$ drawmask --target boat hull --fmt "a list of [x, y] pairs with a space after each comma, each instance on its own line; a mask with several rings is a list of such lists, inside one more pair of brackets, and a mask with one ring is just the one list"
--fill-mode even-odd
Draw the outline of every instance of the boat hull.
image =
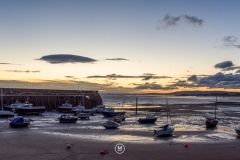
[[105, 117], [111, 117], [116, 116], [120, 114], [121, 115], [125, 115], [125, 112], [102, 112], [102, 115]]
[[66, 108], [58, 107], [58, 112], [61, 113], [73, 113], [75, 112], [71, 109], [73, 108]]
[[10, 123], [9, 126], [12, 127], [16, 128], [21, 127], [26, 127], [30, 124], [28, 123], [20, 123], [16, 124]]
[[218, 121], [214, 119], [210, 120], [206, 120], [206, 122], [205, 123], [207, 128], [213, 128], [217, 127], [218, 123]]
[[74, 119], [59, 119], [59, 123], [76, 123], [78, 119], [78, 118]]
[[24, 115], [33, 114], [40, 115], [45, 112], [46, 108], [16, 108], [15, 110], [15, 114], [16, 113], [19, 115]]

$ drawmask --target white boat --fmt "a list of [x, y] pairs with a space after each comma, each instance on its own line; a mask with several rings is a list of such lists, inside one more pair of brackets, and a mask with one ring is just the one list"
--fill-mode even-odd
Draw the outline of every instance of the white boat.
[[167, 125], [165, 125], [158, 128], [160, 129], [154, 130], [154, 132], [153, 136], [158, 136], [156, 137], [160, 136], [164, 136], [171, 135], [173, 133], [174, 129], [175, 128], [169, 127], [168, 123]]
[[120, 126], [120, 124], [115, 122], [111, 120], [108, 121], [102, 125], [107, 129], [114, 129]]
[[236, 126], [238, 127], [235, 127], [235, 131], [238, 136], [240, 136], [240, 126]]
[[61, 104], [63, 105], [58, 107], [58, 112], [61, 112], [59, 113], [64, 112], [72, 112], [72, 104], [68, 103], [68, 101], [65, 102], [67, 103]]
[[27, 114], [40, 114], [40, 115], [45, 112], [46, 108], [45, 106], [33, 106], [33, 104], [32, 104], [27, 101], [24, 103], [23, 103], [16, 108], [15, 107], [14, 112], [20, 115]]
[[96, 109], [97, 114], [98, 113], [103, 113], [101, 112], [105, 111], [106, 107], [105, 109], [105, 105], [98, 105], [92, 109]]
[[79, 113], [77, 114], [78, 118], [83, 119], [89, 119], [89, 118], [91, 114], [89, 113]]

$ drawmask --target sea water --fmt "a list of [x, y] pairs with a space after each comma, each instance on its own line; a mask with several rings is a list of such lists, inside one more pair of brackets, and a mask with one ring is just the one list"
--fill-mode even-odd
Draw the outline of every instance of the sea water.
[[[198, 96], [180, 96], [168, 95], [166, 99], [166, 95], [132, 95], [124, 94], [126, 95], [120, 94], [101, 94], [102, 100], [103, 98], [103, 103], [107, 106], [128, 107], [135, 106], [136, 104], [136, 98], [137, 100], [138, 105], [151, 106], [156, 106], [168, 104], [197, 104], [212, 103], [216, 102], [216, 97], [214, 96], [206, 96], [202, 97]], [[240, 97], [217, 97], [217, 101], [220, 102], [240, 102]]]

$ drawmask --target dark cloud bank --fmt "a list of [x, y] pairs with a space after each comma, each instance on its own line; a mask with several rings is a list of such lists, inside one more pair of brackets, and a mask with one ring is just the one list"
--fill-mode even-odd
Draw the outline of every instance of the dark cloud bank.
[[90, 58], [76, 55], [64, 54], [57, 54], [53, 55], [47, 55], [35, 60], [40, 60], [45, 61], [52, 64], [56, 64], [73, 63], [92, 63], [97, 61], [97, 60]]

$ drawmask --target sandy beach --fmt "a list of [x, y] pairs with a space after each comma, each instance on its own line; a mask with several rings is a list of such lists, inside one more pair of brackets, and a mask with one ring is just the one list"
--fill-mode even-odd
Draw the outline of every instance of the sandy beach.
[[[239, 159], [240, 138], [237, 137], [234, 130], [234, 126], [238, 125], [239, 119], [238, 106], [227, 107], [223, 106], [218, 107], [218, 114], [219, 126], [214, 129], [205, 129], [204, 117], [208, 114], [213, 114], [213, 107], [206, 105], [198, 105], [192, 108], [189, 104], [184, 106], [176, 106], [171, 108], [171, 119], [167, 117], [164, 112], [157, 112], [139, 111], [137, 117], [134, 111], [128, 111], [126, 121], [123, 121], [120, 127], [116, 129], [107, 130], [101, 125], [108, 120], [100, 114], [95, 115], [90, 117], [90, 120], [79, 120], [74, 124], [60, 124], [56, 119], [62, 114], [53, 112], [47, 112], [40, 116], [25, 116], [34, 120], [28, 128], [10, 128], [7, 119], [0, 119], [0, 133], [1, 139], [0, 144], [2, 147], [0, 151], [0, 160], [22, 160], [31, 159], [40, 160], [44, 159], [59, 160], [100, 159], [139, 159], [143, 160], [148, 159], [233, 159]], [[168, 137], [153, 137], [153, 130], [167, 123], [171, 124], [175, 129], [173, 135]], [[147, 114], [154, 114], [159, 118], [155, 124], [138, 124], [137, 119]], [[125, 146], [125, 151], [121, 154], [116, 153], [115, 146], [120, 143]], [[100, 154], [101, 149], [109, 152], [104, 155]], [[71, 144], [71, 148], [67, 150], [67, 144]], [[188, 144], [188, 147], [184, 147], [184, 144]]]

